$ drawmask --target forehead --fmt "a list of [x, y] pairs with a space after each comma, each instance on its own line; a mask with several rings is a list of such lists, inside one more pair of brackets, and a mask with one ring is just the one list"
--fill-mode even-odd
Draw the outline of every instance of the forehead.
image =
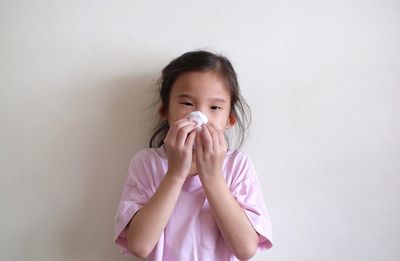
[[228, 88], [224, 84], [219, 75], [214, 72], [186, 72], [178, 77], [172, 86], [171, 95], [173, 97], [179, 96], [181, 93], [190, 94], [196, 96], [207, 96], [220, 97], [226, 99], [230, 99], [230, 92]]

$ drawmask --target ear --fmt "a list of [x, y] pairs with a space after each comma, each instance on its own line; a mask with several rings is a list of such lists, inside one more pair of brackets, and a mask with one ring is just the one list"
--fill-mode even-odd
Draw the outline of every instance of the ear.
[[165, 106], [161, 101], [157, 106], [157, 112], [161, 119], [163, 120], [167, 120], [167, 111]]
[[226, 129], [229, 129], [234, 127], [237, 122], [237, 120], [236, 116], [232, 113], [231, 113], [228, 118], [228, 120], [226, 125]]

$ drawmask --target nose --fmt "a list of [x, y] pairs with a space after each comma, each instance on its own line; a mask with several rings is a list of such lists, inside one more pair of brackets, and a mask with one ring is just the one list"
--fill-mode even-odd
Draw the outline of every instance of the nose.
[[199, 111], [208, 117], [209, 109], [209, 105], [205, 103], [200, 103], [200, 101], [197, 105], [196, 103], [193, 109], [196, 111]]
[[203, 113], [200, 111], [193, 111], [188, 115], [190, 119], [195, 121], [199, 123], [204, 123], [208, 122], [208, 116]]
[[198, 111], [199, 112], [203, 115], [208, 119], [209, 119], [209, 114], [207, 113], [207, 109], [205, 108], [200, 107], [196, 107], [194, 111]]

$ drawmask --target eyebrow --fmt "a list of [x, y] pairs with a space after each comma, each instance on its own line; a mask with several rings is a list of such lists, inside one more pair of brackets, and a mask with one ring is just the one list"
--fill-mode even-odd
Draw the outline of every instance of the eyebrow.
[[[208, 100], [213, 101], [219, 102], [226, 103], [226, 100], [222, 98], [215, 97], [213, 98], [208, 98]], [[176, 97], [181, 98], [187, 98], [194, 99], [193, 96], [186, 94], [181, 94]]]

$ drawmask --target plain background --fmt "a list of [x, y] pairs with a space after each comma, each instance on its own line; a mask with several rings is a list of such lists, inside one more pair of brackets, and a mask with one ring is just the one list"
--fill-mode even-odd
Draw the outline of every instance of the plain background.
[[243, 94], [253, 111], [253, 119], [248, 140], [243, 148], [251, 157], [260, 178], [266, 202], [272, 217], [275, 247], [257, 254], [253, 260], [296, 261], [324, 260], [395, 261], [400, 259], [400, 18], [400, 1], [394, 1], [167, 1], [2, 1], [0, 5], [0, 212], [0, 260], [16, 260], [83, 260], [109, 261], [136, 260], [119, 255], [119, 248], [113, 244], [113, 220], [130, 160], [135, 153], [147, 145], [155, 117], [151, 104], [161, 69], [171, 60], [184, 52], [202, 48], [223, 54], [230, 58], [238, 74]]

